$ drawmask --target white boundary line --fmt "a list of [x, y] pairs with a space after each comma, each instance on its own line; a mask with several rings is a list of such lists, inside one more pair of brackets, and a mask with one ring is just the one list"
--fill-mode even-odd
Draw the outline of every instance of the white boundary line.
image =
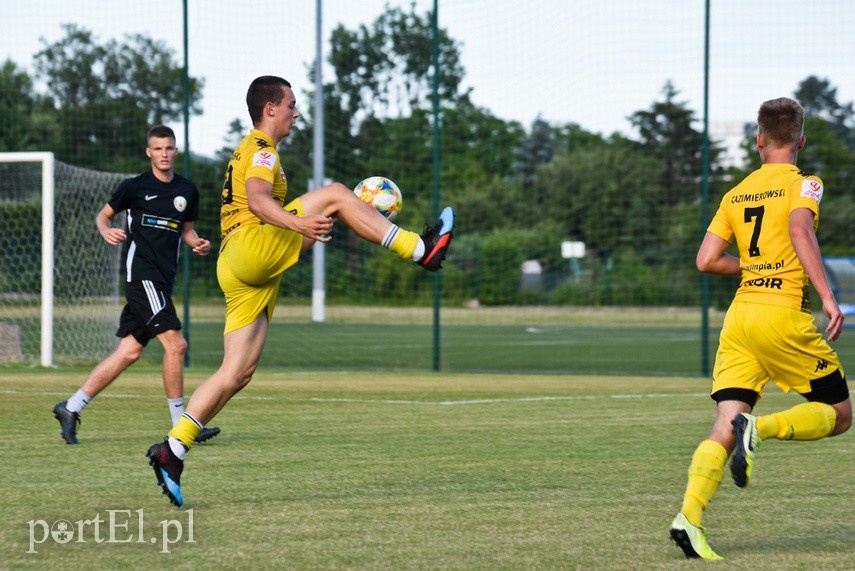
[[321, 402], [367, 404], [387, 404], [410, 405], [439, 406], [453, 406], [479, 404], [526, 402], [561, 401], [593, 400], [606, 399], [633, 399], [656, 398], [669, 398], [709, 396], [709, 393], [653, 393], [647, 394], [602, 395], [598, 396], [593, 395], [581, 396], [552, 396], [463, 400], [447, 401], [424, 401], [389, 399], [362, 399], [340, 398], [323, 398], [315, 397], [308, 399], [313, 402]]
[[[698, 397], [709, 396], [709, 393], [652, 393], [646, 394], [589, 395], [573, 396], [550, 396], [484, 399], [477, 399], [442, 401], [424, 401], [397, 399], [376, 399], [330, 398], [314, 397], [299, 400], [322, 403], [375, 404], [438, 406], [452, 406], [523, 402], [570, 401], [613, 399], [632, 399]], [[99, 398], [154, 398], [161, 395], [147, 395], [112, 393], [99, 395]], [[243, 400], [276, 400], [277, 397], [237, 395], [232, 399]], [[26, 391], [10, 390], [0, 390], [0, 394], [12, 395], [33, 394]], [[44, 392], [36, 394], [47, 396], [68, 396], [67, 392]]]
[[[150, 395], [115, 393], [104, 393], [97, 395], [97, 399], [106, 398], [121, 398], [134, 399], [163, 398], [163, 393], [154, 392]], [[23, 395], [28, 394], [44, 396], [67, 396], [71, 393], [67, 392], [47, 392], [31, 393], [27, 391], [11, 390], [0, 390], [0, 394], [9, 395]], [[256, 400], [276, 400], [276, 397], [236, 395], [231, 399]]]

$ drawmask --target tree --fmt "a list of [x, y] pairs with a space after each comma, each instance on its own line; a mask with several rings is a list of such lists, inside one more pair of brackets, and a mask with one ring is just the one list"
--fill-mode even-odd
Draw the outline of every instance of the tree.
[[[393, 178], [402, 189], [405, 198], [404, 217], [416, 220], [424, 216], [431, 217], [432, 156], [433, 34], [431, 13], [417, 14], [413, 4], [408, 10], [388, 7], [373, 23], [350, 30], [339, 24], [331, 34], [329, 59], [334, 75], [324, 86], [325, 168], [326, 176], [352, 186], [368, 175], [381, 174]], [[457, 45], [444, 30], [439, 30], [439, 64], [442, 71], [438, 94], [443, 103], [443, 146], [453, 139], [445, 133], [455, 122], [453, 115], [470, 113], [472, 108], [460, 87], [464, 73]], [[311, 165], [315, 124], [310, 121], [281, 144], [288, 148], [288, 155], [301, 165], [289, 164], [291, 169]], [[464, 144], [471, 153], [481, 149], [488, 153], [489, 135], [473, 142], [474, 133], [467, 133]], [[305, 97], [308, 118], [317, 117], [313, 94], [310, 90]], [[486, 127], [491, 135], [504, 128], [502, 124]]]
[[[352, 120], [354, 131], [364, 117], [380, 117], [406, 115], [413, 109], [430, 109], [433, 90], [433, 36], [431, 11], [422, 16], [415, 13], [415, 6], [411, 5], [408, 13], [399, 8], [389, 8], [369, 26], [361, 25], [357, 31], [350, 31], [340, 25], [332, 32], [330, 60], [336, 79], [325, 93], [339, 100], [341, 107]], [[438, 88], [440, 101], [451, 106], [467, 96], [459, 90], [465, 72], [460, 62], [459, 48], [444, 29], [439, 29], [439, 66], [442, 71]]]
[[661, 231], [657, 180], [658, 160], [643, 152], [639, 144], [614, 136], [607, 140], [601, 139], [599, 145], [589, 144], [562, 156], [540, 169], [533, 191], [543, 199], [552, 218], [559, 221], [565, 232], [564, 239], [584, 241], [588, 249], [605, 259], [613, 252], [621, 248], [636, 249], [648, 258], [655, 258]]
[[558, 135], [552, 126], [538, 116], [532, 123], [530, 132], [514, 152], [514, 169], [515, 175], [523, 185], [529, 185], [534, 182], [536, 172], [539, 166], [550, 163], [555, 155], [558, 147]]
[[855, 110], [852, 102], [842, 104], [837, 101], [837, 88], [832, 86], [827, 79], [820, 79], [815, 76], [809, 76], [800, 83], [794, 94], [795, 99], [801, 103], [805, 110], [805, 114], [828, 122], [833, 128], [837, 136], [846, 142], [850, 149], [855, 150]]
[[[73, 24], [63, 25], [66, 36], [50, 46], [42, 39], [43, 49], [34, 56], [37, 76], [47, 84], [49, 94], [57, 106], [57, 118], [60, 135], [53, 149], [60, 160], [79, 165], [130, 173], [144, 167], [147, 161], [140, 151], [146, 132], [151, 125], [181, 120], [183, 116], [184, 89], [183, 68], [176, 63], [174, 52], [163, 43], [138, 34], [126, 36], [124, 44], [112, 39], [105, 44], [98, 44], [92, 33]], [[201, 114], [200, 102], [203, 80], [191, 77], [189, 81], [190, 113]]]
[[49, 142], [55, 138], [56, 132], [55, 113], [50, 99], [35, 92], [32, 79], [25, 70], [21, 69], [11, 60], [6, 60], [0, 68], [0, 115], [3, 119], [2, 130], [0, 130], [0, 151], [12, 151], [45, 150]]
[[[696, 120], [693, 112], [685, 102], [676, 102], [679, 93], [669, 80], [663, 88], [662, 93], [665, 100], [654, 102], [650, 110], [638, 111], [629, 117], [630, 124], [638, 130], [645, 152], [652, 154], [662, 165], [658, 179], [666, 204], [672, 205], [685, 201], [692, 202], [698, 199], [700, 194], [700, 180], [703, 168], [702, 161], [703, 133], [694, 129], [692, 125]], [[711, 142], [709, 152], [711, 171], [715, 173], [717, 162], [722, 150]]]
[[811, 75], [800, 83], [793, 96], [801, 102], [805, 110], [805, 133], [807, 137], [807, 144], [799, 155], [799, 165], [804, 171], [816, 174], [821, 177], [828, 188], [832, 190], [831, 197], [839, 197], [845, 195], [855, 196], [855, 192], [850, 183], [855, 174], [855, 111], [852, 103], [839, 103], [836, 96], [837, 90], [828, 80], [821, 80]]

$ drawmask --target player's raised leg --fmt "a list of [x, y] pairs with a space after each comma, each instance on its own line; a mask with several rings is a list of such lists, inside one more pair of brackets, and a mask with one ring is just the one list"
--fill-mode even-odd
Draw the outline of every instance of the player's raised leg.
[[446, 207], [442, 212], [437, 222], [432, 226], [426, 229], [421, 238], [425, 246], [425, 251], [423, 256], [415, 262], [429, 271], [436, 271], [441, 268], [442, 261], [444, 260], [453, 235], [454, 225], [454, 213], [452, 207]]
[[394, 252], [404, 259], [415, 262], [429, 271], [436, 271], [440, 269], [453, 236], [454, 224], [454, 213], [452, 207], [446, 207], [435, 224], [427, 229], [420, 235], [408, 230], [403, 229], [388, 220], [374, 208], [361, 200], [347, 187], [337, 182], [304, 194], [300, 198], [305, 214], [321, 214], [342, 221], [362, 238], [380, 245]]

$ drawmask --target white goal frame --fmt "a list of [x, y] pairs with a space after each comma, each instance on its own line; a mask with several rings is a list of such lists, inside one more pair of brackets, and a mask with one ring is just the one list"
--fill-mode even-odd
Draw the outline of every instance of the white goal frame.
[[29, 162], [41, 162], [42, 197], [41, 212], [42, 233], [41, 256], [41, 307], [40, 317], [41, 321], [40, 344], [40, 364], [44, 367], [53, 367], [54, 274], [54, 244], [55, 188], [54, 183], [55, 161], [54, 154], [50, 152], [9, 152], [0, 154], [0, 163]]

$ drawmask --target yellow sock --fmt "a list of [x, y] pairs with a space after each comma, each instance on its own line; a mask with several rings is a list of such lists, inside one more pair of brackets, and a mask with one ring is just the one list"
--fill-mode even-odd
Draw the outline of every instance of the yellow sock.
[[758, 416], [756, 418], [756, 425], [759, 437], [760, 437], [761, 441], [772, 438], [776, 438], [779, 430], [778, 420], [773, 413], [768, 415]]
[[720, 444], [711, 440], [704, 440], [699, 444], [694, 453], [688, 472], [688, 481], [681, 510], [691, 524], [697, 527], [701, 527], [702, 513], [709, 504], [723, 479], [724, 469], [728, 456], [726, 449]]
[[830, 436], [835, 426], [837, 418], [835, 409], [827, 404], [816, 402], [806, 402], [795, 406], [790, 409], [769, 415], [758, 417], [757, 422], [758, 433], [761, 439], [774, 438], [781, 440], [790, 440], [807, 441], [816, 440]]
[[170, 437], [177, 439], [189, 450], [195, 442], [196, 437], [202, 431], [202, 426], [185, 412], [167, 435]]
[[393, 225], [382, 242], [380, 244], [398, 255], [402, 258], [409, 261], [413, 261], [413, 257], [420, 238], [419, 234], [411, 231], [401, 229], [397, 226]]

